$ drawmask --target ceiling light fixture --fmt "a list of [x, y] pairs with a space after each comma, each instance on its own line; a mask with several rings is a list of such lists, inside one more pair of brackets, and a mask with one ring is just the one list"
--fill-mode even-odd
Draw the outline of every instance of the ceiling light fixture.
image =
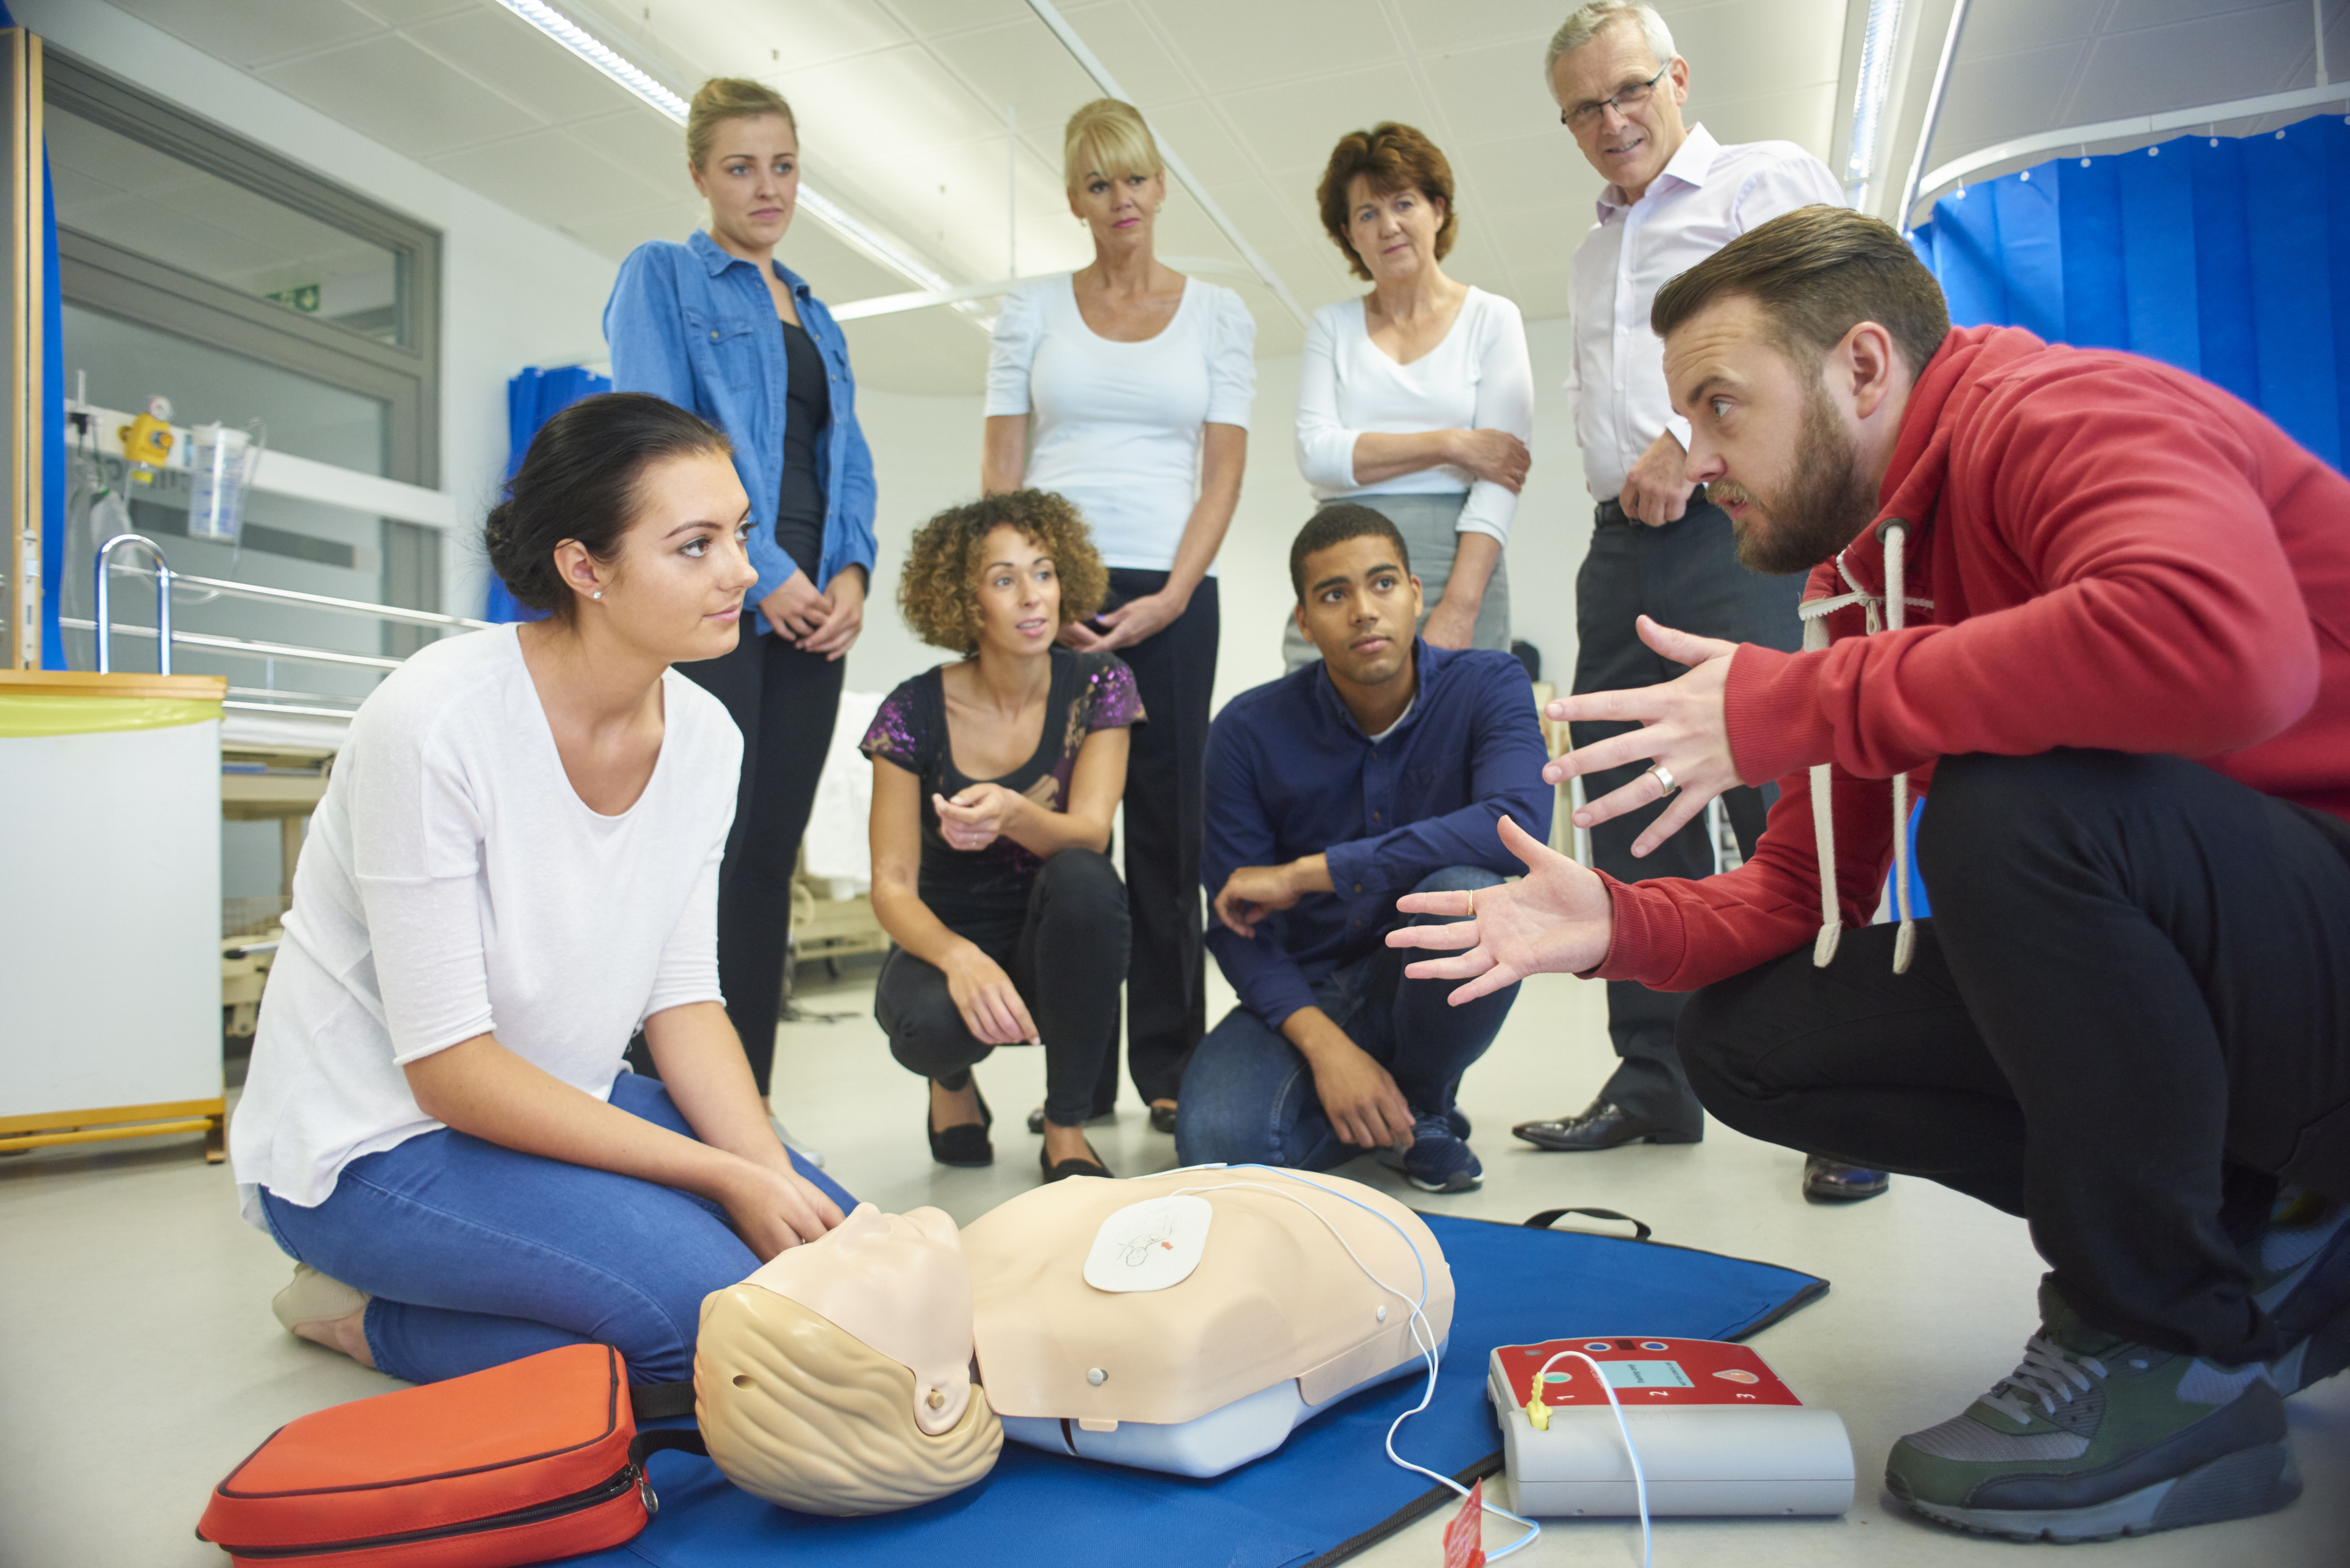
[[1890, 84], [1899, 26], [1900, 0], [1869, 0], [1852, 119], [1846, 176], [1848, 200], [1854, 208], [1866, 211], [1870, 183], [1875, 169], [1881, 123]]
[[[681, 127], [687, 121], [690, 106], [687, 99], [542, 0], [500, 0], [504, 5]], [[891, 237], [862, 221], [802, 181], [798, 201], [816, 218], [855, 248], [928, 291], [946, 291], [952, 286], [947, 278], [916, 258]]]

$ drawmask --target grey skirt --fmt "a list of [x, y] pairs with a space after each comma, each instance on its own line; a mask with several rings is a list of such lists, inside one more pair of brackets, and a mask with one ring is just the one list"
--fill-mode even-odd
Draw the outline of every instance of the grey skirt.
[[[1405, 540], [1412, 571], [1421, 580], [1424, 609], [1420, 625], [1442, 599], [1457, 548], [1457, 524], [1467, 499], [1467, 492], [1422, 493], [1374, 493], [1348, 498], [1346, 503], [1368, 506], [1387, 516]], [[1472, 647], [1507, 651], [1511, 643], [1506, 548], [1487, 585], [1474, 629]], [[1295, 614], [1285, 618], [1283, 642], [1285, 670], [1293, 671], [1321, 658], [1316, 647], [1298, 629]]]

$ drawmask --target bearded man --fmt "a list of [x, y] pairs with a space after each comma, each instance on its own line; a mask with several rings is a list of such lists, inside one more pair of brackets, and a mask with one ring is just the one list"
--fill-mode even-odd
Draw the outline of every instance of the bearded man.
[[[2025, 1219], [2049, 1269], [2022, 1364], [1966, 1410], [1894, 1446], [1886, 1483], [1909, 1507], [1950, 1524], [2021, 1538], [2101, 1538], [2265, 1512], [2298, 1496], [2282, 1399], [2350, 1361], [2350, 484], [2251, 408], [2190, 375], [2126, 354], [2053, 347], [2017, 328], [1951, 329], [1938, 286], [1891, 227], [1847, 211], [1812, 207], [1762, 224], [1665, 286], [1653, 309], [1674, 404], [1690, 421], [1688, 478], [1707, 484], [1758, 570], [1811, 567], [1799, 654], [1651, 630], [1688, 673], [1661, 686], [1567, 699], [1572, 717], [1629, 720], [1641, 727], [1552, 763], [1552, 778], [1647, 761], [1648, 770], [1594, 805], [1607, 816], [1670, 798], [1658, 826], [1668, 832], [1734, 782], [1782, 777], [1783, 792], [1752, 861], [1709, 879], [1617, 883], [1503, 826], [1531, 875], [1475, 895], [1473, 920], [1398, 929], [1389, 945], [1471, 950], [1411, 965], [1411, 977], [1464, 979], [1456, 1003], [1550, 970], [1690, 991], [1679, 1046], [1706, 1110], [1754, 1137], [1941, 1182]], [[1917, 849], [1934, 918], [1864, 926], [1903, 845], [1907, 792], [1927, 794]], [[1469, 914], [1458, 893], [1404, 898], [1408, 913]]]

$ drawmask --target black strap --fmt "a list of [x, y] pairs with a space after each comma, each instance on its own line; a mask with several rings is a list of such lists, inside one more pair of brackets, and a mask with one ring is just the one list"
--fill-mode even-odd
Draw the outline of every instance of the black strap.
[[706, 1457], [708, 1452], [702, 1434], [692, 1428], [665, 1428], [641, 1431], [630, 1441], [629, 1453], [631, 1462], [641, 1467], [650, 1453], [664, 1450], [678, 1450]]
[[629, 1391], [633, 1417], [639, 1424], [657, 1419], [691, 1416], [695, 1413], [694, 1388], [691, 1380], [671, 1383], [630, 1385]]
[[1635, 1241], [1648, 1241], [1652, 1234], [1651, 1227], [1638, 1219], [1610, 1209], [1577, 1206], [1547, 1210], [1535, 1214], [1523, 1222], [1524, 1227], [1548, 1230], [1558, 1220], [1569, 1214], [1575, 1214], [1628, 1223], [1635, 1228]]

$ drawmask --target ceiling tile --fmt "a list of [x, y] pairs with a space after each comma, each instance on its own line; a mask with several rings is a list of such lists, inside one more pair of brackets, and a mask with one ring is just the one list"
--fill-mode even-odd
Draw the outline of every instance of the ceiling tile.
[[1994, 143], [2057, 127], [2078, 66], [2089, 46], [2080, 43], [2067, 43], [2029, 52], [2012, 53], [1978, 64], [1963, 53], [1954, 63], [1927, 161], [1929, 167]]
[[996, 147], [999, 171], [1003, 128], [1000, 113], [993, 113], [920, 47], [910, 45], [818, 67], [784, 72], [781, 80], [793, 105], [812, 163], [830, 150], [829, 162], [864, 161], [885, 156], [914, 158], [943, 144], [985, 140]]
[[1262, 249], [1267, 246], [1303, 244], [1317, 246], [1327, 244], [1310, 192], [1285, 192], [1263, 180], [1254, 180], [1209, 188], [1210, 194], [1251, 243]]
[[699, 208], [680, 204], [586, 218], [569, 226], [571, 234], [591, 249], [618, 262], [639, 245], [651, 240], [683, 241], [701, 220]]
[[[869, 0], [668, 0], [650, 6], [650, 16], [640, 25], [683, 59], [701, 62], [711, 71], [767, 78], [778, 72], [800, 70], [904, 45], [912, 39], [908, 29]], [[618, 0], [631, 16], [646, 8], [640, 1]]]
[[777, 250], [784, 264], [805, 279], [817, 297], [831, 305], [908, 292], [915, 286], [893, 270], [866, 256], [812, 217], [800, 213]]
[[1528, 134], [1548, 128], [1565, 137], [1558, 122], [1558, 109], [1540, 71], [1541, 42], [1520, 39], [1480, 48], [1422, 57], [1420, 65], [1456, 140], [1466, 143]]
[[1154, 133], [1163, 145], [1172, 148], [1195, 176], [1210, 187], [1256, 177], [1259, 169], [1253, 158], [1204, 99], [1173, 101], [1149, 110], [1148, 117]]
[[1483, 213], [1493, 216], [1566, 202], [1585, 213], [1590, 212], [1586, 193], [1596, 193], [1601, 182], [1563, 127], [1547, 131], [1447, 151], [1458, 178], [1474, 192], [1462, 200], [1480, 202]]
[[1024, 0], [885, 0], [886, 8], [919, 37], [932, 38], [1016, 19], [1036, 20]]
[[1711, 133], [1724, 144], [1772, 140], [1792, 141], [1825, 162], [1831, 150], [1838, 105], [1835, 83], [1803, 87], [1719, 105], [1701, 120]]
[[617, 113], [565, 123], [564, 131], [612, 161], [681, 199], [697, 202], [686, 157], [682, 129], [646, 105], [635, 103]]
[[1406, 27], [1409, 43], [1422, 52], [1464, 50], [1506, 40], [1534, 40], [1531, 69], [1538, 76], [1543, 49], [1573, 6], [1573, 0], [1475, 0], [1475, 4], [1462, 4], [1461, 0], [1389, 0]]
[[448, 64], [482, 81], [546, 122], [557, 123], [638, 106], [641, 100], [503, 6], [473, 10], [404, 29], [405, 35]]
[[487, 5], [496, 4], [496, 0], [345, 0], [348, 4], [392, 26], [404, 26], [435, 17], [478, 9]]
[[1269, 173], [1303, 184], [1304, 199], [1308, 201], [1338, 137], [1388, 119], [1414, 123], [1426, 119], [1428, 106], [1406, 66], [1397, 64], [1276, 87], [1226, 93], [1220, 99], [1240, 139], [1253, 148]]
[[2058, 43], [2085, 39], [2096, 31], [2096, 23], [2112, 0], [1971, 0], [1963, 31], [1963, 53], [1969, 60], [1987, 60], [2004, 54], [2043, 48]]
[[[2100, 30], [2106, 34], [2210, 19], [2220, 19], [2256, 10], [2279, 8], [2281, 0], [2115, 0], [2109, 16]], [[2296, 0], [2282, 0], [2282, 7], [2298, 13], [2306, 30], [2311, 18], [2311, 7], [2298, 5]]]
[[1396, 62], [1400, 58], [1399, 42], [1381, 11], [1354, 0], [1283, 0], [1272, 5], [1262, 0], [1145, 0], [1146, 8], [1182, 52], [1195, 77], [1211, 92], [1222, 92]]
[[463, 148], [426, 160], [430, 166], [505, 207], [555, 228], [569, 231], [612, 213], [667, 206], [675, 193], [629, 173], [554, 129], [545, 129], [515, 138]]
[[1076, 109], [1101, 95], [1090, 78], [1044, 26], [1030, 16], [1025, 20], [959, 34], [938, 41], [932, 46], [944, 64], [962, 77], [1000, 130], [1006, 106], [1015, 109], [1024, 141], [1058, 172], [1063, 128]]
[[2303, 57], [2312, 44], [2312, 16], [2309, 6], [2289, 1], [2181, 23], [2156, 29], [2107, 34], [2092, 42], [2077, 89], [2059, 123], [2084, 123], [2258, 96], [2283, 88], [2282, 67]]
[[1740, 0], [1674, 15], [1672, 21], [1676, 47], [1690, 64], [1690, 114], [1703, 113], [1710, 93], [1733, 98], [1799, 85], [1835, 84], [1839, 79], [1846, 5], [1844, 0]]
[[263, 79], [396, 151], [422, 160], [463, 145], [516, 135], [539, 127], [537, 119], [401, 37], [387, 36], [257, 70]]
[[1131, 0], [1111, 0], [1109, 4], [1064, 6], [1064, 16], [1132, 103], [1148, 112], [1165, 102], [1198, 96], [1199, 88], [1182, 57], [1171, 53]]
[[264, 62], [382, 32], [382, 24], [341, 0], [242, 0], [233, 6], [217, 0], [120, 0], [119, 7], [234, 66], [248, 68]]

